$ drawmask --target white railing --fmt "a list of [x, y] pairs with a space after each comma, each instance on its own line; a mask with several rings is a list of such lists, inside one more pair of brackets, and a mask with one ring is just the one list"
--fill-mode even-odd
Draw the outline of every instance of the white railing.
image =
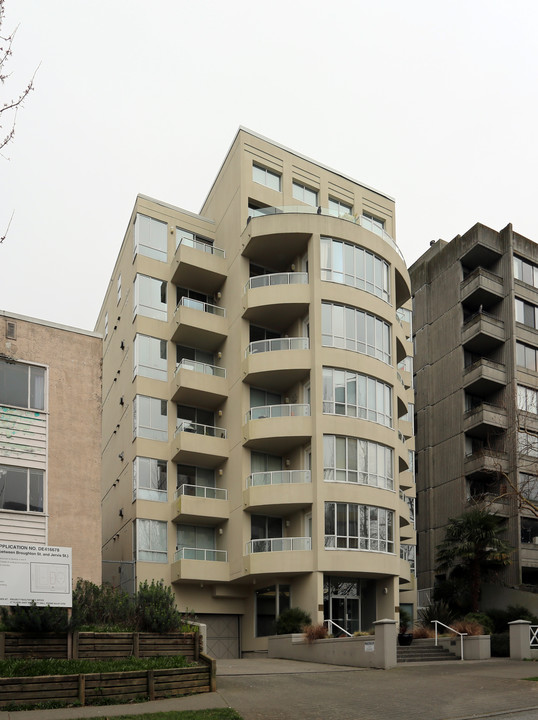
[[204, 549], [183, 547], [182, 549], [176, 551], [174, 557], [174, 561], [185, 560], [217, 561], [218, 562], [227, 562], [227, 551], [222, 550]]
[[211, 426], [193, 422], [189, 420], [182, 419], [178, 419], [175, 433], [175, 437], [180, 432], [185, 432], [212, 437], [226, 439], [226, 429], [214, 426]]
[[176, 489], [175, 498], [176, 499], [183, 495], [209, 499], [227, 500], [227, 490], [225, 489], [206, 486], [201, 486], [189, 484], [184, 484]]
[[292, 484], [311, 483], [311, 470], [285, 470], [281, 471], [269, 471], [253, 473], [246, 478], [246, 487], [265, 486], [269, 485]]
[[268, 418], [290, 417], [292, 416], [305, 417], [310, 415], [310, 404], [282, 404], [280, 405], [274, 405], [254, 407], [249, 410], [246, 415], [246, 422], [252, 420]]
[[454, 633], [460, 636], [461, 650], [461, 660], [464, 661], [464, 654], [463, 637], [469, 635], [466, 633], [461, 633], [447, 625], [439, 621], [435, 620], [431, 622], [435, 625], [435, 646], [437, 646], [438, 632], [438, 625], [440, 625]]
[[538, 649], [538, 625], [531, 625], [529, 626], [530, 638], [530, 647], [536, 649]]
[[287, 537], [285, 538], [274, 538], [250, 540], [246, 545], [246, 554], [252, 554], [262, 552], [275, 552], [298, 551], [306, 551], [311, 550], [311, 537]]
[[175, 375], [180, 369], [185, 369], [204, 374], [226, 378], [226, 371], [224, 368], [184, 358], [180, 362], [176, 364]]
[[308, 273], [304, 272], [284, 272], [282, 273], [275, 273], [251, 277], [245, 285], [245, 291], [256, 288], [280, 285], [303, 284], [308, 284]]
[[176, 307], [176, 312], [179, 307], [185, 307], [197, 310], [218, 316], [225, 317], [225, 309], [196, 299], [183, 296], [180, 300]]
[[334, 635], [334, 634], [331, 629], [333, 625], [335, 627], [340, 631], [350, 637], [354, 636], [349, 632], [337, 624], [337, 623], [330, 619], [324, 619], [323, 624], [327, 623], [327, 628], [329, 632], [330, 633]]
[[223, 258], [225, 257], [225, 251], [209, 243], [200, 241], [195, 239], [183, 236], [179, 239], [177, 247], [183, 245]]
[[287, 350], [309, 350], [309, 337], [285, 337], [283, 338], [276, 338], [251, 342], [247, 347], [245, 352], [245, 356], [257, 353]]

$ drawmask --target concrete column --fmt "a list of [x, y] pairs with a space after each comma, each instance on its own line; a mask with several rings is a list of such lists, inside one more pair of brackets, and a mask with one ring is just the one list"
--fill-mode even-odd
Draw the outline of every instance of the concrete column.
[[518, 620], [509, 623], [510, 651], [510, 659], [521, 660], [531, 658], [530, 643], [530, 622], [522, 620]]
[[397, 662], [397, 625], [395, 620], [385, 618], [374, 622], [375, 634], [375, 657], [376, 667], [384, 669], [389, 669], [396, 666]]

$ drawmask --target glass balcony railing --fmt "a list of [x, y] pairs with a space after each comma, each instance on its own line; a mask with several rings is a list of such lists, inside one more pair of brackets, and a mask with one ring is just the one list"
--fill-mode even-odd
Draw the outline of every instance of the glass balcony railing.
[[252, 420], [268, 418], [290, 417], [293, 416], [301, 417], [310, 416], [310, 404], [283, 404], [281, 405], [274, 405], [254, 407], [249, 410], [246, 415], [246, 422]]
[[222, 550], [204, 549], [184, 547], [176, 551], [174, 557], [174, 561], [185, 560], [215, 561], [220, 562], [227, 562], [227, 551]]
[[181, 237], [178, 243], [178, 248], [181, 246], [185, 246], [189, 247], [220, 257], [225, 258], [225, 251], [209, 243], [201, 241], [187, 237]]
[[225, 317], [225, 309], [196, 299], [183, 296], [180, 300], [176, 307], [176, 313], [179, 307], [186, 307], [222, 317]]
[[214, 426], [211, 426], [193, 422], [189, 420], [182, 419], [178, 419], [175, 434], [176, 435], [181, 432], [193, 433], [198, 435], [226, 439], [226, 429]]
[[253, 473], [246, 478], [246, 487], [252, 487], [272, 485], [291, 484], [311, 483], [311, 470], [282, 470], [280, 471], [275, 471], [259, 472]]
[[411, 571], [415, 576], [416, 572], [416, 546], [408, 544], [400, 544], [400, 558], [409, 562], [410, 564]]
[[415, 499], [406, 495], [401, 489], [399, 495], [400, 499], [404, 501], [409, 506], [410, 519], [414, 526], [415, 520]]
[[175, 490], [175, 500], [181, 496], [188, 496], [209, 499], [227, 500], [228, 497], [226, 489], [212, 487], [210, 486], [201, 486], [189, 484], [183, 484]]
[[276, 338], [265, 340], [254, 341], [249, 344], [245, 352], [245, 356], [258, 353], [285, 350], [305, 350], [309, 349], [309, 337], [286, 337], [284, 338]]
[[245, 287], [245, 291], [256, 288], [281, 285], [302, 284], [308, 284], [308, 273], [304, 272], [284, 272], [282, 273], [275, 273], [264, 275], [255, 276], [250, 278]]
[[176, 365], [175, 375], [182, 369], [191, 370], [195, 372], [225, 378], [226, 376], [226, 371], [224, 368], [184, 358]]
[[284, 538], [258, 539], [247, 542], [246, 547], [246, 554], [252, 554], [262, 552], [281, 552], [292, 551], [311, 550], [311, 537], [287, 537]]

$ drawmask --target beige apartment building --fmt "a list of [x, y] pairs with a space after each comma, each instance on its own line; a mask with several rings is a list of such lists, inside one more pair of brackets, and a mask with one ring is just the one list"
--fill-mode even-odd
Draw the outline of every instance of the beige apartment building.
[[527, 509], [522, 508], [525, 496], [536, 502], [538, 410], [538, 244], [514, 232], [510, 224], [501, 233], [479, 224], [448, 243], [439, 239], [410, 268], [414, 300], [416, 419], [418, 518], [418, 591], [434, 586], [437, 544], [443, 539], [448, 520], [478, 504], [507, 519], [507, 539], [514, 549], [511, 566], [504, 572], [505, 584], [522, 589], [535, 589], [538, 581], [538, 519]]
[[134, 586], [146, 579], [162, 579], [172, 586], [179, 608], [193, 610], [208, 627], [210, 652], [219, 658], [266, 648], [278, 614], [290, 606], [308, 610], [314, 622], [328, 621], [334, 634], [368, 629], [376, 619], [396, 617], [401, 602], [413, 610], [415, 557], [410, 284], [405, 264], [395, 242], [394, 200], [243, 128], [239, 130], [198, 215], [139, 194], [136, 200], [96, 327], [104, 337], [103, 376], [103, 554], [105, 571], [115, 583], [128, 587], [129, 563], [135, 562]]
[[0, 542], [72, 547], [72, 582], [79, 577], [101, 584], [101, 494], [101, 444], [100, 421], [102, 338], [98, 334], [0, 310]]

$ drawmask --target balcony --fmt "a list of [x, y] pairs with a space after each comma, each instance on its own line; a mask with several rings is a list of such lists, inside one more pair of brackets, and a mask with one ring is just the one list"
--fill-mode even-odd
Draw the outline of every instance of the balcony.
[[247, 320], [263, 327], [269, 327], [280, 332], [285, 330], [293, 320], [305, 316], [308, 311], [310, 297], [308, 283], [308, 274], [303, 272], [288, 272], [252, 277], [246, 285], [243, 303], [243, 317]]
[[228, 446], [226, 430], [223, 428], [195, 423], [188, 420], [178, 419], [172, 447], [172, 460], [177, 463], [213, 468], [225, 461], [228, 456]]
[[243, 430], [244, 446], [258, 451], [271, 454], [280, 455], [311, 440], [312, 432], [312, 424], [310, 416], [310, 404], [284, 404], [256, 407], [252, 408], [246, 415]]
[[415, 498], [411, 497], [407, 495], [401, 490], [399, 490], [399, 496], [400, 500], [404, 503], [406, 507], [404, 507], [400, 513], [400, 517], [404, 519], [407, 524], [415, 525]]
[[413, 473], [408, 469], [398, 472], [398, 483], [399, 487], [403, 490], [408, 490], [415, 487], [415, 481]]
[[230, 578], [230, 570], [226, 551], [222, 550], [191, 548], [183, 548], [175, 553], [174, 561], [171, 566], [171, 583], [177, 583], [193, 581], [202, 582], [228, 582]]
[[187, 237], [182, 237], [176, 251], [173, 263], [172, 282], [177, 285], [195, 288], [202, 292], [212, 294], [222, 286], [226, 279], [226, 264], [224, 251], [211, 244]]
[[251, 385], [263, 387], [272, 392], [282, 393], [288, 388], [307, 377], [311, 368], [311, 356], [309, 350], [309, 339], [305, 337], [285, 337], [273, 339], [257, 341], [250, 343], [246, 350], [243, 365], [243, 380]]
[[220, 488], [183, 484], [176, 491], [172, 511], [172, 522], [214, 525], [229, 519], [229, 507], [227, 490]]
[[313, 495], [310, 470], [285, 470], [281, 471], [252, 473], [247, 479], [247, 486], [243, 493], [244, 510], [264, 514], [277, 511], [286, 514], [311, 506], [313, 501]]
[[463, 245], [466, 248], [461, 258], [461, 263], [471, 271], [479, 266], [489, 267], [499, 260], [502, 255], [502, 243], [500, 238], [497, 233], [483, 226], [477, 225], [468, 232], [462, 239]]
[[412, 575], [416, 575], [416, 546], [409, 544], [400, 544], [400, 559], [408, 563], [409, 563], [409, 568]]
[[227, 337], [227, 322], [225, 316], [225, 309], [209, 303], [200, 301], [184, 296], [177, 305], [172, 322], [171, 338], [174, 342], [207, 351], [214, 352]]
[[176, 370], [170, 388], [170, 395], [173, 402], [208, 409], [214, 409], [221, 404], [227, 397], [228, 392], [226, 380], [226, 370], [220, 367], [183, 358], [176, 366]]
[[481, 475], [487, 474], [506, 473], [508, 470], [508, 458], [507, 453], [483, 447], [464, 457], [464, 472], [466, 476], [470, 478]]
[[488, 437], [493, 433], [506, 430], [508, 426], [507, 413], [506, 409], [499, 406], [486, 403], [482, 403], [464, 413], [463, 424], [464, 432], [470, 436], [484, 439]]
[[467, 277], [462, 281], [460, 286], [461, 300], [467, 307], [476, 311], [482, 306], [487, 308], [497, 303], [503, 299], [504, 286], [503, 285], [503, 278], [479, 266]]
[[246, 543], [246, 553], [243, 559], [245, 571], [252, 575], [282, 575], [286, 576], [311, 572], [313, 571], [313, 561], [310, 537], [285, 537], [277, 538], [252, 540]]
[[462, 329], [462, 344], [468, 351], [478, 354], [486, 354], [505, 341], [505, 337], [504, 322], [493, 316], [483, 312], [477, 312], [466, 321]]
[[463, 370], [463, 386], [467, 392], [481, 397], [485, 397], [505, 386], [507, 383], [506, 369], [504, 365], [490, 360], [486, 358], [481, 358]]

